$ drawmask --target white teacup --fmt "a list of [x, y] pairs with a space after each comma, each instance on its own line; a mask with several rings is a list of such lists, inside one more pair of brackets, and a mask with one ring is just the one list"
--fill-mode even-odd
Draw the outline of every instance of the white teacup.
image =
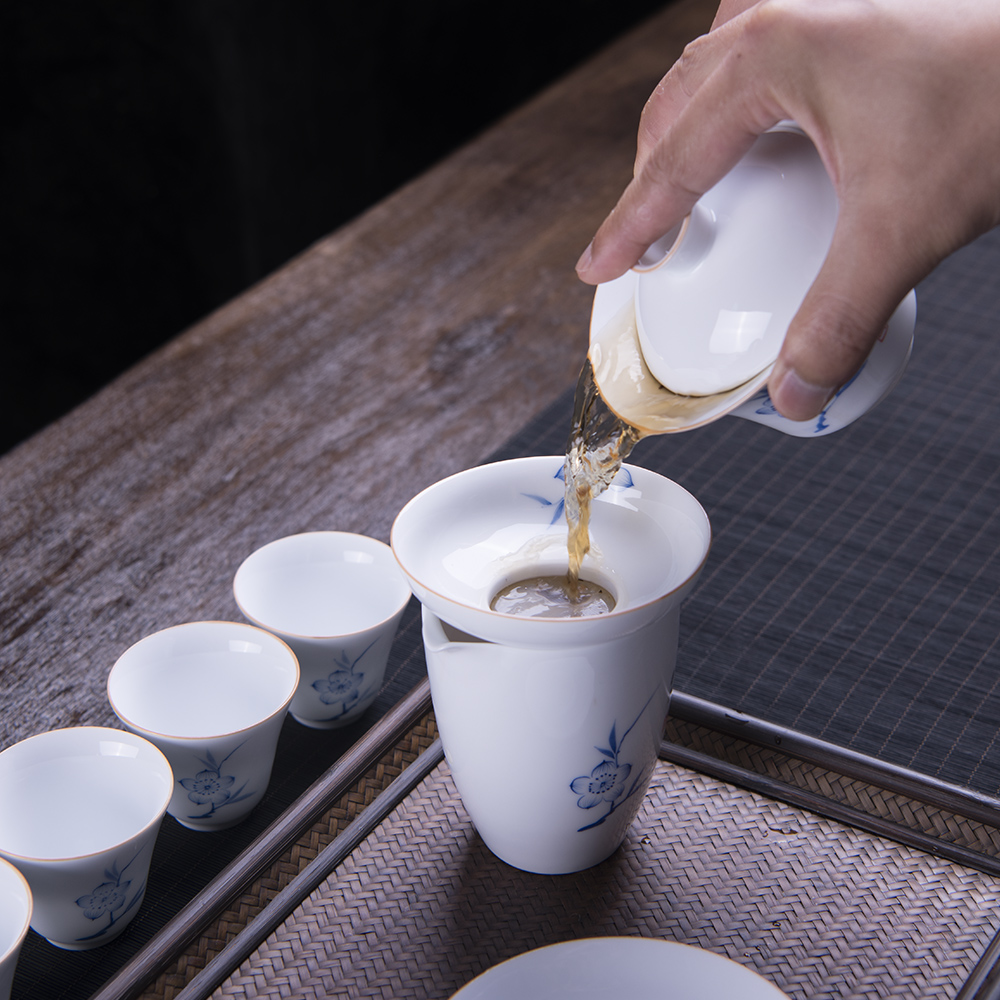
[[322, 531], [293, 535], [269, 543], [247, 557], [236, 572], [233, 585], [235, 601], [246, 618], [282, 638], [293, 648], [300, 662], [301, 680], [289, 712], [299, 723], [315, 728], [336, 728], [357, 720], [375, 699], [383, 681], [391, 645], [411, 593], [389, 547], [376, 539], [353, 533]]
[[77, 727], [46, 732], [17, 743], [0, 754], [0, 854], [18, 868], [30, 884], [33, 901], [32, 927], [57, 947], [82, 951], [107, 942], [118, 936], [135, 915], [144, 895], [155, 839], [172, 791], [173, 777], [167, 759], [150, 742], [130, 733], [104, 727]]
[[29, 927], [32, 910], [32, 898], [29, 885], [18, 869], [7, 861], [0, 859], [0, 1000], [9, 1000], [10, 993], [20, 949]]
[[114, 712], [130, 730], [147, 738], [164, 752], [177, 778], [167, 811], [184, 826], [203, 831], [226, 829], [245, 819], [262, 798], [269, 782], [280, 730], [299, 678], [298, 662], [292, 650], [280, 639], [256, 627], [242, 623], [212, 621], [181, 624], [147, 636], [128, 649], [113, 666], [108, 679], [108, 697]]
[[619, 848], [639, 808], [658, 755], [675, 664], [681, 599], [690, 591], [706, 557], [711, 537], [707, 516], [695, 498], [670, 480], [644, 469], [625, 465], [608, 490], [593, 503], [590, 524], [591, 549], [582, 564], [581, 577], [609, 590], [617, 603], [609, 613], [577, 618], [522, 617], [491, 610], [492, 597], [509, 584], [539, 576], [565, 575], [568, 560], [561, 457], [534, 457], [476, 467], [433, 485], [408, 503], [399, 514], [392, 530], [392, 546], [423, 607], [423, 635], [435, 714], [447, 760], [464, 803], [483, 840], [498, 857], [523, 870], [549, 874], [577, 871], [599, 863]]

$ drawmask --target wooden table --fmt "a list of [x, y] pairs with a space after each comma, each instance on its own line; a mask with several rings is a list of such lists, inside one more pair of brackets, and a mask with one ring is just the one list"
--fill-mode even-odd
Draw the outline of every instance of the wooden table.
[[[712, 21], [715, 0], [680, 0], [439, 165], [173, 341], [68, 416], [0, 460], [0, 749], [39, 731], [79, 724], [115, 725], [104, 691], [110, 665], [129, 645], [152, 632], [183, 621], [238, 618], [230, 583], [238, 564], [260, 544], [297, 531], [338, 528], [387, 539], [394, 514], [419, 489], [487, 457], [574, 384], [584, 357], [592, 291], [576, 279], [572, 265], [630, 176], [639, 111], [661, 74]], [[730, 733], [722, 750], [707, 750], [714, 735], [698, 729], [698, 704], [691, 702], [686, 723], [673, 722], [666, 759], [898, 841], [895, 816], [915, 812], [909, 799], [873, 807], [863, 773], [830, 792], [831, 772], [814, 767], [805, 774], [775, 749], [789, 734], [775, 729], [754, 737], [748, 719], [728, 717], [733, 731], [770, 748], [763, 763], [746, 763], [757, 751]], [[326, 782], [329, 795], [365, 784], [359, 774], [399, 739], [405, 764], [434, 740], [425, 688], [403, 706], [381, 742], [344, 757], [343, 771]], [[951, 836], [952, 861], [983, 874], [992, 893], [1000, 848], [993, 840], [993, 802], [986, 802], [973, 832]], [[915, 819], [908, 844], [931, 855], [941, 813]], [[159, 958], [130, 983], [109, 985], [100, 996], [135, 996], [166, 966]], [[961, 982], [995, 926], [985, 918], [951, 981]], [[339, 862], [357, 845], [335, 846], [354, 813], [347, 806], [323, 836]], [[174, 996], [189, 976], [180, 966], [149, 987], [149, 996]], [[961, 996], [976, 996], [1000, 946], [995, 943]], [[385, 808], [390, 809], [415, 789], [419, 776]]]
[[393, 517], [408, 498], [442, 477], [481, 461], [575, 381], [585, 354], [592, 291], [577, 280], [572, 266], [630, 176], [639, 113], [652, 87], [690, 39], [707, 29], [714, 12], [713, 0], [683, 0], [440, 164], [150, 356], [81, 407], [0, 459], [0, 750], [37, 732], [73, 725], [118, 725], [104, 694], [107, 672], [127, 646], [155, 631], [185, 621], [240, 618], [231, 593], [232, 575], [249, 552], [276, 537], [314, 528], [358, 531], [387, 541]]
[[386, 539], [395, 513], [413, 494], [434, 481], [482, 459], [575, 379], [585, 354], [591, 293], [574, 275], [573, 264], [630, 175], [639, 112], [649, 92], [688, 40], [707, 29], [715, 7], [711, 0], [682, 0], [441, 164], [156, 352], [84, 405], [0, 460], [0, 671], [0, 749], [35, 732], [75, 724], [114, 724], [103, 692], [107, 670], [125, 648], [152, 631], [184, 621], [235, 617], [230, 578], [243, 558], [263, 542], [311, 528], [351, 530]]

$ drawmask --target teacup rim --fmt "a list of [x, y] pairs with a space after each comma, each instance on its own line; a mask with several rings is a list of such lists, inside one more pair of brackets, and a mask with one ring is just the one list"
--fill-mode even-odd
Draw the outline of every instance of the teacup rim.
[[238, 597], [236, 587], [240, 573], [251, 559], [266, 549], [295, 538], [323, 535], [362, 539], [365, 543], [372, 543], [378, 548], [387, 550], [397, 567], [403, 571], [391, 547], [380, 539], [357, 532], [350, 532], [333, 529], [319, 529], [317, 530], [297, 532], [274, 539], [255, 549], [241, 562], [234, 575], [231, 587], [234, 601], [240, 611], [249, 622], [279, 638], [286, 636], [294, 640], [300, 639], [324, 642], [340, 639], [350, 639], [370, 631], [381, 628], [402, 612], [414, 595], [404, 571], [401, 581], [406, 591], [405, 597], [391, 613], [361, 628], [352, 631], [327, 634], [315, 633], [301, 633], [268, 625], [257, 616], [250, 613]]
[[161, 823], [173, 794], [174, 774], [168, 759], [158, 747], [140, 734], [107, 726], [69, 726], [37, 733], [6, 748], [0, 755], [31, 741], [51, 738], [53, 734], [99, 732], [118, 740], [125, 738], [144, 744], [155, 756], [161, 759], [168, 778], [166, 795], [153, 817], [123, 840], [95, 850], [76, 855], [65, 855], [57, 857], [39, 857], [19, 853], [0, 845], [0, 852], [5, 859], [16, 858], [32, 865], [58, 864], [82, 861], [99, 856], [118, 849], [124, 844], [142, 837]]
[[21, 927], [13, 937], [8, 947], [0, 953], [0, 963], [6, 961], [22, 944], [29, 930], [34, 908], [34, 900], [30, 885], [27, 879], [17, 866], [4, 857], [0, 857], [0, 866], [9, 869], [22, 883], [27, 904], [25, 918]]
[[[201, 621], [179, 623], [153, 632], [132, 644], [118, 657], [109, 671], [105, 687], [108, 701], [115, 715], [133, 734], [150, 742], [147, 736], [179, 743], [199, 743], [235, 737], [254, 729], [267, 723], [288, 710], [301, 678], [301, 667], [297, 656], [292, 648], [279, 636], [256, 624], [212, 619]], [[145, 640], [172, 630], [201, 625], [228, 625], [260, 632], [277, 642], [287, 650], [295, 667], [295, 682], [281, 705], [264, 717], [243, 727], [216, 733], [188, 736], [171, 734], [140, 725], [121, 713], [117, 707], [111, 693], [111, 680], [116, 667], [129, 651]]]

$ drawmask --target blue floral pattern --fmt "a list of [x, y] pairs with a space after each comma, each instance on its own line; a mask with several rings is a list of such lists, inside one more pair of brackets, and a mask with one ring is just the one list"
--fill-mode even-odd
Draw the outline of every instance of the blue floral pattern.
[[233, 788], [237, 780], [236, 775], [223, 775], [222, 770], [226, 762], [243, 744], [239, 745], [218, 762], [210, 750], [204, 758], [195, 757], [204, 766], [195, 776], [179, 779], [179, 783], [188, 793], [188, 799], [195, 804], [209, 807], [207, 811], [188, 814], [187, 820], [201, 820], [211, 817], [220, 808], [243, 801], [256, 793], [252, 791], [246, 792], [246, 781], [237, 789]]
[[[562, 482], [563, 486], [557, 499], [551, 500], [543, 496], [535, 494], [523, 493], [521, 495], [537, 502], [544, 507], [552, 507], [553, 509], [550, 525], [555, 525], [563, 517], [565, 506], [565, 468], [562, 464], [558, 469], [553, 479]], [[608, 488], [619, 490], [627, 490], [635, 485], [629, 469], [623, 467]]]
[[[759, 415], [784, 419], [783, 415], [779, 414], [772, 401], [766, 386], [763, 386], [750, 400], [750, 404], [757, 404], [754, 412]], [[864, 363], [851, 378], [839, 388], [823, 410], [817, 415], [813, 433], [820, 433], [828, 429], [830, 425], [827, 416], [829, 409], [841, 394], [853, 383], [865, 366]]]
[[125, 879], [125, 873], [138, 856], [137, 853], [123, 868], [119, 869], [117, 859], [104, 873], [105, 881], [97, 886], [89, 893], [78, 898], [75, 902], [83, 911], [85, 918], [95, 921], [107, 916], [108, 923], [92, 934], [77, 938], [77, 942], [90, 941], [105, 935], [117, 921], [141, 901], [146, 885], [145, 880], [141, 881], [129, 899], [129, 891], [133, 884], [132, 879]]
[[632, 764], [621, 760], [622, 745], [653, 700], [656, 692], [654, 691], [635, 720], [622, 735], [618, 738], [616, 723], [612, 724], [607, 747], [594, 747], [605, 758], [592, 769], [590, 774], [577, 777], [570, 782], [569, 789], [578, 796], [577, 806], [582, 809], [591, 809], [607, 803], [608, 809], [596, 820], [579, 828], [578, 832], [586, 831], [604, 823], [616, 809], [637, 792], [642, 784], [643, 772], [636, 774], [629, 783], [633, 768]]
[[353, 661], [349, 659], [345, 650], [334, 659], [335, 669], [325, 678], [315, 681], [312, 685], [322, 703], [326, 705], [340, 705], [340, 711], [329, 717], [327, 722], [339, 718], [351, 711], [358, 703], [365, 700], [375, 693], [376, 685], [371, 685], [363, 689], [364, 672], [355, 668], [374, 645], [376, 640], [372, 641]]

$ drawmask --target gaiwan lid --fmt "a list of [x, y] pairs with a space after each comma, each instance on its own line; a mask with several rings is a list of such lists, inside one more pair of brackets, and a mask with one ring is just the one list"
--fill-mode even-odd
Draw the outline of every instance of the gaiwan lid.
[[813, 142], [793, 123], [785, 121], [759, 137], [744, 158], [700, 199], [683, 223], [651, 247], [636, 267], [635, 309], [639, 341], [647, 367], [662, 385], [681, 395], [706, 395], [732, 389], [774, 365], [788, 327], [825, 260], [837, 219], [838, 205], [833, 186]]

